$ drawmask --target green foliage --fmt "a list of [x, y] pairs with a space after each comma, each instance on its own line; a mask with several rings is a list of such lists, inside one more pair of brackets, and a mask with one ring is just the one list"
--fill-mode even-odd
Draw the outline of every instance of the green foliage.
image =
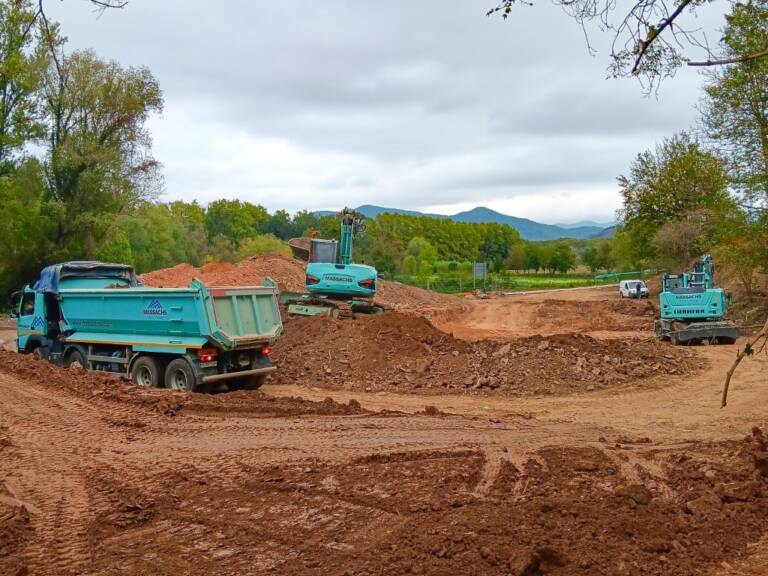
[[241, 243], [237, 255], [238, 260], [261, 254], [270, 253], [278, 253], [288, 255], [292, 254], [288, 245], [272, 234], [263, 234], [245, 239]]
[[158, 83], [147, 68], [125, 68], [116, 63], [101, 60], [91, 51], [78, 51], [66, 56], [59, 54], [57, 62], [50, 62], [42, 87], [48, 147], [46, 162], [50, 199], [57, 204], [56, 243], [84, 257], [92, 257], [105, 236], [111, 215], [124, 213], [143, 199], [150, 198], [158, 192], [160, 179], [157, 162], [151, 157], [151, 141], [145, 125], [150, 114], [162, 110], [162, 96]]
[[622, 234], [628, 239], [622, 246], [629, 252], [624, 256], [630, 260], [649, 262], [657, 258], [657, 249], [652, 240], [660, 229], [667, 223], [693, 218], [706, 218], [713, 222], [734, 210], [735, 205], [727, 190], [728, 180], [721, 160], [713, 154], [702, 150], [699, 143], [683, 132], [666, 140], [653, 151], [647, 151], [638, 155], [631, 167], [629, 176], [619, 176], [619, 182], [624, 204], [621, 213], [624, 223]]
[[26, 143], [42, 134], [42, 128], [39, 121], [39, 100], [35, 97], [49, 59], [45, 47], [36, 34], [34, 23], [38, 7], [30, 0], [0, 1], [0, 174], [10, 169], [12, 160], [21, 152]]
[[42, 168], [39, 163], [33, 160], [28, 160], [19, 165], [12, 174], [0, 176], [0, 247], [0, 294], [5, 295], [35, 277], [41, 266], [51, 262], [51, 256], [56, 252], [50, 241], [51, 233], [50, 223], [43, 212], [43, 200], [45, 193], [45, 182]]
[[[723, 151], [727, 159], [731, 185], [749, 201], [764, 204], [768, 201], [768, 58], [759, 58], [712, 71], [708, 75], [702, 109], [702, 123], [707, 135], [718, 149]], [[747, 3], [734, 4], [722, 37], [721, 45], [726, 56], [734, 57], [740, 54], [760, 52], [768, 47], [768, 0], [754, 0]]]
[[208, 207], [205, 218], [205, 225], [209, 240], [213, 241], [218, 236], [222, 236], [237, 248], [242, 240], [257, 234], [261, 226], [269, 220], [269, 215], [264, 207], [237, 200], [231, 200], [223, 199], [212, 202]]

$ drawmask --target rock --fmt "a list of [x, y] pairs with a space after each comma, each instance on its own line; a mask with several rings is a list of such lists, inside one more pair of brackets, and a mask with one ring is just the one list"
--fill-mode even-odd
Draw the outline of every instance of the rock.
[[721, 499], [717, 495], [712, 492], [706, 492], [701, 496], [685, 503], [685, 507], [686, 511], [698, 517], [710, 517], [720, 512], [722, 505]]
[[579, 357], [576, 362], [575, 366], [575, 370], [578, 372], [582, 371], [586, 363], [586, 359], [583, 357]]
[[595, 386], [593, 385], [588, 385], [586, 388], [587, 391], [593, 391], [595, 390]]
[[550, 345], [549, 341], [545, 340], [543, 340], [538, 344], [537, 349], [539, 351], [545, 351], [549, 349]]
[[613, 492], [618, 496], [630, 499], [636, 503], [636, 504], [645, 505], [649, 504], [653, 498], [653, 496], [649, 489], [643, 485], [635, 483], [619, 487]]
[[511, 350], [511, 344], [507, 343], [496, 350], [493, 354], [494, 357], [498, 358], [508, 355]]

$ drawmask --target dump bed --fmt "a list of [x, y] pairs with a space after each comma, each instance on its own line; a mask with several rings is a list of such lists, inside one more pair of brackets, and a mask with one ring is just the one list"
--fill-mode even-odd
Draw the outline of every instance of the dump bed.
[[276, 287], [272, 285], [244, 287], [207, 287], [197, 279], [187, 288], [147, 288], [143, 287], [88, 289], [60, 289], [58, 295], [62, 317], [62, 331], [70, 342], [102, 342], [106, 344], [129, 345], [138, 350], [161, 352], [176, 348], [198, 348], [213, 346], [225, 350], [251, 348], [272, 343], [282, 330]]

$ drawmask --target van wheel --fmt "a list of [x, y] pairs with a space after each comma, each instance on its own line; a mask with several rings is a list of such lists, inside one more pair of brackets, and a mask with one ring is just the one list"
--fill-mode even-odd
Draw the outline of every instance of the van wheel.
[[162, 380], [160, 368], [158, 361], [154, 358], [150, 356], [140, 356], [133, 364], [131, 371], [131, 380], [136, 384], [145, 387], [159, 388], [162, 384]]
[[68, 368], [72, 367], [76, 362], [80, 367], [84, 369], [86, 368], [86, 362], [83, 354], [78, 350], [74, 349], [67, 354], [64, 366]]
[[165, 384], [167, 388], [179, 391], [192, 392], [195, 386], [195, 377], [192, 368], [187, 360], [181, 358], [177, 358], [169, 363], [165, 372]]

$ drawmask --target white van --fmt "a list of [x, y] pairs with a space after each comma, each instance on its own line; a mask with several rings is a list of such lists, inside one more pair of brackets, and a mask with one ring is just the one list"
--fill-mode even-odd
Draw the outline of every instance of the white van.
[[619, 286], [619, 293], [621, 298], [648, 298], [649, 294], [649, 290], [643, 280], [635, 279], [633, 280], [621, 280]]

